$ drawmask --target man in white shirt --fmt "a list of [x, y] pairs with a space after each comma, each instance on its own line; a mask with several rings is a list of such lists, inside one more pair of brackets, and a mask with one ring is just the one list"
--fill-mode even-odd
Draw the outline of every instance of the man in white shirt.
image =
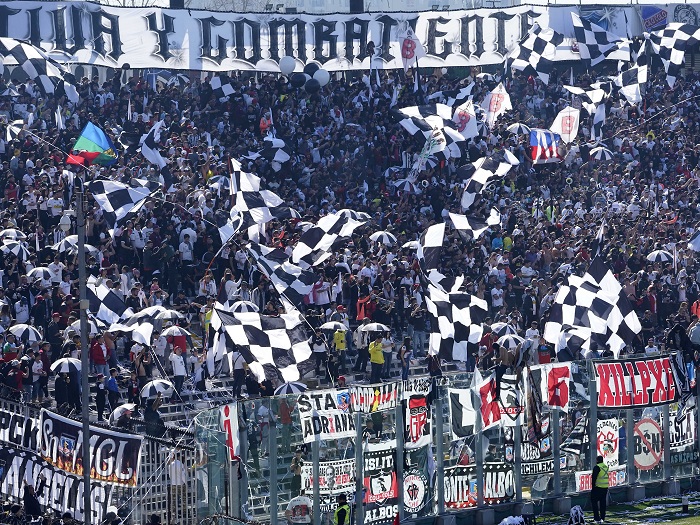
[[179, 451], [173, 451], [169, 457], [168, 468], [170, 483], [170, 521], [174, 523], [181, 523], [187, 521], [187, 496], [186, 492], [187, 486], [186, 469], [179, 457]]
[[60, 256], [56, 255], [53, 262], [48, 265], [48, 268], [52, 275], [51, 277], [52, 285], [59, 285], [63, 279], [62, 278], [62, 272], [66, 267], [60, 260]]
[[497, 281], [494, 288], [491, 291], [491, 299], [492, 311], [497, 311], [503, 306], [504, 302], [504, 292], [500, 281]]
[[193, 251], [193, 247], [190, 238], [190, 234], [185, 234], [183, 242], [181, 242], [179, 246], [180, 258], [182, 264], [188, 265], [192, 265], [194, 261]]
[[659, 349], [658, 348], [655, 344], [654, 338], [650, 338], [647, 345], [644, 350], [646, 355], [655, 355], [659, 353]]
[[17, 324], [26, 324], [29, 320], [30, 315], [30, 311], [27, 298], [23, 297], [14, 304], [15, 314], [15, 320]]
[[525, 334], [525, 338], [529, 340], [535, 341], [539, 341], [540, 334], [537, 321], [533, 321], [530, 327], [526, 330]]
[[174, 348], [174, 352], [169, 356], [173, 371], [173, 381], [176, 392], [180, 395], [184, 381], [187, 372], [184, 360], [182, 356], [182, 350], [179, 346]]

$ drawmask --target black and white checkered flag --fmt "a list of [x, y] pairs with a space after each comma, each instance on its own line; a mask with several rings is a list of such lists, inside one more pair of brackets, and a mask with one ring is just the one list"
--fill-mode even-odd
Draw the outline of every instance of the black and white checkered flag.
[[652, 32], [649, 37], [649, 41], [651, 45], [651, 50], [660, 57], [667, 73], [667, 82], [670, 87], [674, 86], [676, 78], [679, 76], [681, 68], [684, 62], [686, 50], [700, 41], [700, 28], [694, 25], [678, 23], [672, 23], [667, 25], [664, 29]]
[[235, 204], [230, 212], [231, 218], [238, 229], [245, 228], [256, 225], [262, 225], [273, 220], [283, 220], [293, 218], [300, 218], [299, 213], [287, 205], [283, 199], [273, 192], [268, 190], [263, 190], [259, 191], [241, 191], [236, 194], [236, 199]]
[[458, 89], [438, 91], [428, 96], [427, 101], [445, 100], [444, 101], [446, 105], [452, 108], [462, 104], [473, 98], [472, 93], [475, 83], [471, 82], [468, 86]]
[[39, 89], [44, 95], [51, 94], [65, 94], [71, 102], [77, 103], [79, 99], [77, 91], [74, 85], [75, 80], [69, 69], [49, 57], [39, 48], [12, 38], [2, 37], [0, 41], [0, 56], [13, 58], [31, 80], [35, 82]]
[[630, 40], [624, 39], [581, 17], [577, 13], [571, 12], [575, 36], [581, 58], [590, 61], [590, 65], [594, 66], [605, 60], [614, 53], [617, 60], [630, 61]]
[[211, 317], [213, 329], [225, 332], [231, 344], [237, 346], [256, 380], [260, 382], [266, 379], [277, 380], [284, 382], [297, 381], [313, 367], [310, 360], [312, 354], [307, 335], [300, 314], [283, 314], [278, 317], [266, 316], [256, 312], [236, 313], [215, 309], [215, 315]]
[[609, 94], [600, 83], [595, 85], [600, 87], [598, 87], [588, 90], [574, 86], [564, 85], [564, 89], [577, 96], [581, 101], [582, 106], [590, 116], [594, 115], [597, 107], [600, 103], [606, 99]]
[[590, 339], [597, 342], [602, 349], [608, 348], [617, 356], [624, 347], [631, 344], [632, 340], [641, 330], [640, 321], [612, 271], [600, 257], [595, 257], [583, 277], [571, 275], [558, 291], [545, 324], [544, 337], [549, 343], [558, 344], [563, 334], [576, 335], [579, 328], [583, 340], [590, 333]]
[[214, 96], [219, 102], [223, 102], [227, 101], [229, 97], [235, 93], [235, 89], [228, 76], [226, 75], [217, 75], [211, 79], [210, 84]]
[[350, 237], [356, 228], [363, 225], [366, 221], [354, 219], [352, 210], [343, 210], [327, 215], [318, 220], [316, 224], [305, 231], [292, 251], [291, 260], [294, 264], [299, 264], [304, 268], [319, 264], [333, 253], [331, 249], [336, 242]]
[[454, 292], [448, 293], [429, 284], [425, 298], [427, 308], [431, 321], [431, 333], [429, 339], [429, 355], [438, 355], [441, 359], [466, 362], [470, 352], [474, 354], [478, 349], [478, 344], [483, 334], [482, 323], [488, 311], [488, 306], [486, 301], [468, 293], [462, 292]]
[[284, 296], [297, 308], [301, 306], [304, 299], [312, 290], [316, 277], [313, 271], [305, 270], [289, 262], [289, 258], [283, 250], [270, 248], [251, 242], [247, 247], [248, 252], [255, 260], [259, 269], [269, 278], [278, 293]]
[[261, 178], [253, 174], [244, 172], [240, 163], [236, 159], [231, 159], [230, 162], [230, 185], [229, 185], [231, 196], [241, 191], [252, 192], [260, 191], [260, 186]]
[[647, 42], [643, 42], [638, 54], [636, 62], [632, 67], [620, 73], [615, 79], [615, 83], [619, 88], [619, 90], [630, 104], [638, 104], [642, 102], [643, 89], [648, 80], [648, 65]]
[[111, 231], [120, 224], [136, 215], [151, 194], [151, 190], [147, 187], [141, 186], [130, 186], [123, 183], [110, 180], [97, 180], [92, 182], [87, 183], [86, 186], [101, 209], [106, 222]]
[[250, 152], [243, 157], [254, 161], [259, 158], [263, 158], [271, 162], [272, 166], [275, 171], [280, 171], [282, 163], [286, 162], [291, 159], [291, 150], [286, 144], [284, 140], [272, 137], [268, 135], [263, 141], [263, 148], [256, 152]]
[[391, 109], [391, 114], [407, 132], [416, 138], [425, 151], [423, 152], [425, 156], [433, 156], [439, 161], [462, 157], [459, 145], [467, 140], [456, 130], [456, 124], [452, 121], [453, 112], [450, 106], [438, 103], [419, 106], [413, 106], [399, 109], [395, 108]]
[[104, 283], [98, 283], [96, 279], [90, 278], [87, 284], [87, 297], [89, 301], [89, 310], [96, 318], [109, 324], [117, 323], [121, 320], [133, 313], [131, 309], [126, 307], [125, 303], [121, 296], [112, 290]]
[[499, 183], [505, 175], [509, 172], [511, 168], [519, 163], [518, 159], [509, 151], [505, 149], [495, 153], [489, 157], [483, 157], [470, 164], [458, 168], [456, 174], [456, 178], [460, 178], [464, 181], [465, 185], [461, 201], [461, 207], [468, 211], [474, 204], [485, 188], [490, 185]]
[[472, 240], [477, 239], [491, 226], [495, 226], [500, 224], [501, 216], [497, 209], [492, 208], [488, 217], [484, 218], [480, 217], [462, 215], [449, 212], [449, 217], [455, 229], [460, 232], [461, 236], [466, 240]]
[[563, 41], [563, 35], [551, 29], [542, 29], [536, 22], [530, 31], [512, 51], [506, 55], [506, 71], [513, 69], [525, 72], [534, 71], [545, 84], [549, 84], [549, 77], [554, 65], [554, 59], [556, 55], [556, 49]]

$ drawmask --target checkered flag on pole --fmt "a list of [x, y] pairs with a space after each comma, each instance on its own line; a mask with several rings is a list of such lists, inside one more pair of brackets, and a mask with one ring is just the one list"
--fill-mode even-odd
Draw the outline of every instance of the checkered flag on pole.
[[228, 76], [226, 75], [217, 75], [210, 80], [210, 87], [212, 88], [214, 96], [218, 101], [223, 102], [227, 101], [231, 95], [235, 94], [235, 89]]
[[289, 258], [283, 250], [270, 248], [251, 242], [247, 247], [248, 252], [255, 260], [258, 267], [270, 280], [278, 293], [286, 298], [298, 309], [303, 302], [303, 298], [311, 292], [316, 277], [313, 271], [305, 270], [289, 262]]
[[632, 67], [622, 72], [615, 78], [614, 82], [619, 88], [619, 90], [630, 104], [638, 104], [642, 102], [643, 89], [648, 80], [648, 68], [647, 41], [643, 42], [638, 54], [636, 62]]
[[224, 332], [228, 338], [240, 351], [254, 377], [260, 382], [266, 379], [274, 379], [284, 382], [297, 381], [313, 367], [310, 360], [312, 353], [300, 314], [283, 314], [278, 317], [265, 316], [257, 312], [234, 313], [215, 308], [212, 318], [212, 327], [219, 332]]
[[321, 217], [316, 224], [305, 231], [292, 251], [291, 260], [294, 264], [299, 264], [304, 268], [319, 264], [331, 254], [331, 249], [337, 241], [349, 238], [355, 229], [363, 225], [366, 221], [352, 218], [351, 210], [343, 210]]
[[136, 215], [151, 194], [151, 190], [147, 187], [143, 186], [139, 186], [133, 187], [120, 182], [109, 180], [97, 180], [92, 182], [87, 183], [86, 186], [101, 209], [106, 223], [110, 228], [110, 232], [120, 224]]

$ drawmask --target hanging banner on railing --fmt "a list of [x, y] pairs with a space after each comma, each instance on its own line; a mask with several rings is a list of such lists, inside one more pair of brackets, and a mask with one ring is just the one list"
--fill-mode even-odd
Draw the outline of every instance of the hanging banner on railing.
[[354, 437], [356, 433], [355, 423], [351, 410], [351, 402], [349, 390], [333, 389], [324, 391], [306, 392], [299, 395], [297, 406], [299, 410], [302, 430], [302, 438], [305, 443], [310, 443], [317, 440], [324, 440]]
[[[448, 508], [463, 508], [477, 506], [477, 493], [476, 464], [467, 466], [456, 466], [445, 469], [445, 503]], [[484, 463], [484, 503], [489, 504], [498, 504], [512, 500], [515, 494], [515, 485], [513, 465], [501, 463]]]
[[[345, 494], [348, 502], [353, 505], [356, 486], [356, 464], [354, 459], [351, 460], [323, 461], [319, 462], [319, 470], [320, 474], [318, 482], [320, 496], [321, 512], [329, 512], [335, 509], [337, 496], [341, 494]], [[313, 493], [314, 482], [313, 477], [313, 462], [306, 462], [302, 465], [301, 472], [301, 476], [302, 488], [308, 496]]]
[[354, 412], [369, 413], [379, 412], [389, 410], [396, 408], [401, 399], [401, 390], [402, 382], [398, 381], [374, 385], [362, 386], [354, 386], [350, 389], [351, 403]]
[[398, 512], [398, 486], [396, 468], [396, 445], [395, 441], [378, 444], [368, 444], [363, 454], [364, 492], [364, 523], [370, 525], [379, 525], [393, 522]]
[[[611, 488], [623, 485], [627, 483], [626, 470], [626, 465], [620, 465], [620, 466], [609, 469], [609, 487]], [[581, 471], [575, 473], [576, 488], [577, 492], [591, 491], [592, 485], [592, 471]]]
[[628, 359], [608, 362], [604, 361], [594, 362], [594, 366], [598, 389], [598, 407], [605, 408], [621, 408], [642, 407], [667, 404], [676, 401], [679, 393], [669, 356], [652, 358]]
[[113, 502], [113, 494], [119, 487], [110, 483], [92, 482], [90, 486], [91, 512], [91, 519], [84, 520], [83, 503], [84, 484], [82, 476], [71, 474], [46, 462], [35, 452], [0, 446], [0, 492], [15, 501], [22, 501], [25, 482], [34, 486], [40, 505], [57, 513], [70, 512], [77, 521], [89, 523], [102, 523], [108, 507]]
[[[143, 437], [90, 426], [90, 444], [91, 480], [133, 487], [137, 486], [141, 446]], [[83, 475], [82, 452], [82, 423], [64, 417], [46, 410], [42, 410], [40, 416], [39, 452], [42, 459], [68, 474]]]
[[13, 412], [9, 410], [0, 410], [0, 443], [13, 445], [14, 448], [18, 448], [32, 450], [36, 450], [38, 441], [39, 420], [31, 417], [27, 417], [26, 414]]
[[597, 454], [604, 457], [604, 463], [609, 467], [615, 467], [619, 465], [619, 451], [620, 447], [619, 426], [619, 421], [616, 419], [605, 419], [597, 421]]
[[229, 459], [234, 460], [238, 459], [240, 455], [240, 441], [238, 429], [238, 403], [230, 403], [219, 408], [220, 412], [220, 429], [226, 434], [226, 445], [229, 452]]
[[428, 401], [428, 397], [432, 391], [432, 378], [413, 378], [404, 382], [404, 390], [403, 395], [405, 402], [405, 448], [410, 449], [419, 448], [430, 444], [432, 440], [430, 403]]
[[[302, 71], [304, 62], [313, 61], [330, 71], [403, 68], [403, 60], [415, 50], [401, 48], [403, 37], [410, 27], [426, 52], [419, 60], [420, 67], [468, 66], [502, 63], [506, 53], [526, 35], [534, 22], [573, 38], [573, 29], [570, 12], [580, 12], [576, 6], [553, 7], [526, 5], [496, 9], [457, 10], [428, 12], [337, 14], [320, 15], [300, 14], [214, 12], [191, 9], [165, 9], [156, 7], [126, 8], [107, 6], [89, 2], [71, 3], [28, 1], [16, 1], [0, 6], [0, 35], [25, 40], [40, 46], [54, 58], [62, 62], [112, 67], [151, 68], [225, 72], [236, 70], [279, 71], [278, 61], [285, 56], [298, 57], [297, 71]], [[606, 28], [626, 37], [640, 35], [643, 29], [633, 7], [616, 9], [605, 14], [610, 23]], [[554, 60], [579, 60], [581, 56], [568, 38], [565, 45], [558, 48]]]

